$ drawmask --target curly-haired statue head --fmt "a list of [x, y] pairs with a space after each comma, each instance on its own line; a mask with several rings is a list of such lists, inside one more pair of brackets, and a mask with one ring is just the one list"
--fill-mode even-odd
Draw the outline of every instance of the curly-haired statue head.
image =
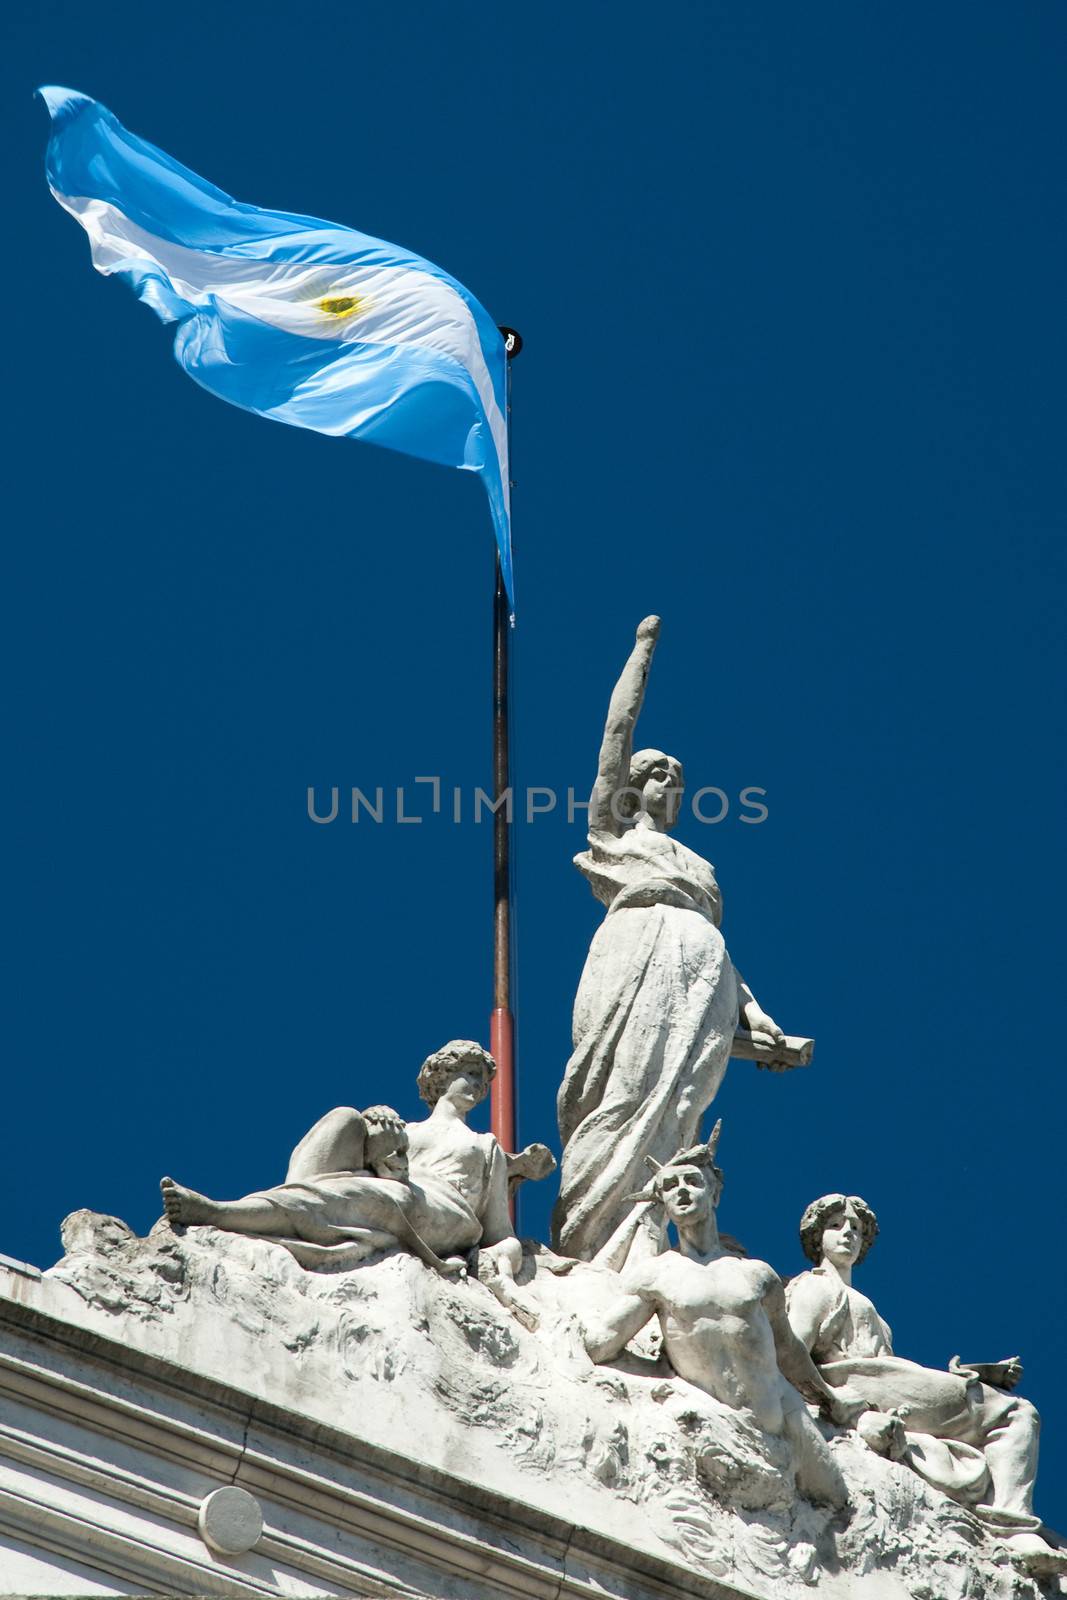
[[[802, 1216], [799, 1229], [801, 1246], [805, 1255], [816, 1267], [824, 1261], [824, 1234], [830, 1229], [836, 1234], [843, 1224], [851, 1222], [856, 1237], [854, 1245], [845, 1245], [845, 1252], [853, 1257], [850, 1264], [861, 1262], [869, 1251], [879, 1230], [876, 1216], [872, 1208], [860, 1197], [836, 1193], [822, 1196], [808, 1205]], [[834, 1247], [839, 1243], [835, 1238]]]
[[420, 1097], [432, 1109], [442, 1097], [451, 1084], [461, 1077], [468, 1081], [473, 1097], [468, 1096], [470, 1105], [478, 1104], [487, 1094], [497, 1069], [493, 1057], [477, 1042], [466, 1040], [453, 1040], [427, 1058], [420, 1069], [417, 1082]]

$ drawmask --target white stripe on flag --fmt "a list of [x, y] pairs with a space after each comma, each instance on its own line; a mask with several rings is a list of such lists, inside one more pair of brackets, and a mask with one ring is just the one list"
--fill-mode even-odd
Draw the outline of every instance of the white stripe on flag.
[[[496, 400], [474, 319], [464, 299], [448, 283], [410, 267], [251, 259], [189, 248], [148, 233], [108, 202], [64, 195], [52, 191], [57, 201], [77, 219], [89, 236], [94, 267], [105, 275], [136, 266], [156, 268], [172, 286], [176, 295], [194, 306], [209, 305], [212, 299], [222, 300], [239, 311], [286, 332], [329, 341], [421, 347], [451, 356], [469, 373], [485, 412], [497, 457], [506, 506], [509, 502], [506, 425]], [[343, 302], [339, 308], [323, 309], [323, 302]], [[348, 310], [342, 304], [349, 298], [357, 303]]]

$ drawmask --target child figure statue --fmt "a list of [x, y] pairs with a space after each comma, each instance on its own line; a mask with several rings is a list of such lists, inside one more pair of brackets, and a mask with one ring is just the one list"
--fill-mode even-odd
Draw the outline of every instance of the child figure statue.
[[493, 1276], [512, 1280], [521, 1262], [521, 1246], [513, 1231], [508, 1205], [508, 1169], [504, 1153], [492, 1134], [476, 1134], [465, 1125], [469, 1111], [485, 1097], [496, 1069], [492, 1057], [473, 1041], [452, 1041], [423, 1062], [418, 1079], [420, 1093], [431, 1109], [427, 1119], [409, 1126], [389, 1107], [335, 1108], [318, 1121], [294, 1149], [284, 1183], [233, 1201], [215, 1201], [167, 1177], [160, 1183], [166, 1214], [173, 1226], [206, 1225], [283, 1244], [306, 1268], [347, 1268], [382, 1250], [404, 1247], [441, 1273], [463, 1272], [466, 1253], [477, 1247], [487, 1256]]

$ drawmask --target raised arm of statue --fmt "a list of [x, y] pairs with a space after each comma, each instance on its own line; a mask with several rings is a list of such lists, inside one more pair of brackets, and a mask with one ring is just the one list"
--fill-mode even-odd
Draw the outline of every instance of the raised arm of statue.
[[289, 1183], [298, 1182], [325, 1173], [358, 1172], [366, 1169], [366, 1145], [369, 1131], [366, 1119], [352, 1107], [338, 1107], [327, 1113], [305, 1134], [292, 1153], [285, 1181]]
[[638, 625], [635, 644], [611, 696], [600, 752], [597, 777], [590, 801], [590, 830], [620, 834], [623, 824], [612, 805], [614, 796], [628, 785], [635, 727], [642, 706], [651, 662], [660, 631], [660, 618], [650, 615]]

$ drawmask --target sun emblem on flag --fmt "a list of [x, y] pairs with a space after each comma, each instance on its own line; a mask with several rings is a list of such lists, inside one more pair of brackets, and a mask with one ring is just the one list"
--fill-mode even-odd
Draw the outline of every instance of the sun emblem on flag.
[[329, 295], [315, 301], [316, 308], [331, 318], [342, 319], [360, 314], [369, 307], [369, 297], [358, 295]]

